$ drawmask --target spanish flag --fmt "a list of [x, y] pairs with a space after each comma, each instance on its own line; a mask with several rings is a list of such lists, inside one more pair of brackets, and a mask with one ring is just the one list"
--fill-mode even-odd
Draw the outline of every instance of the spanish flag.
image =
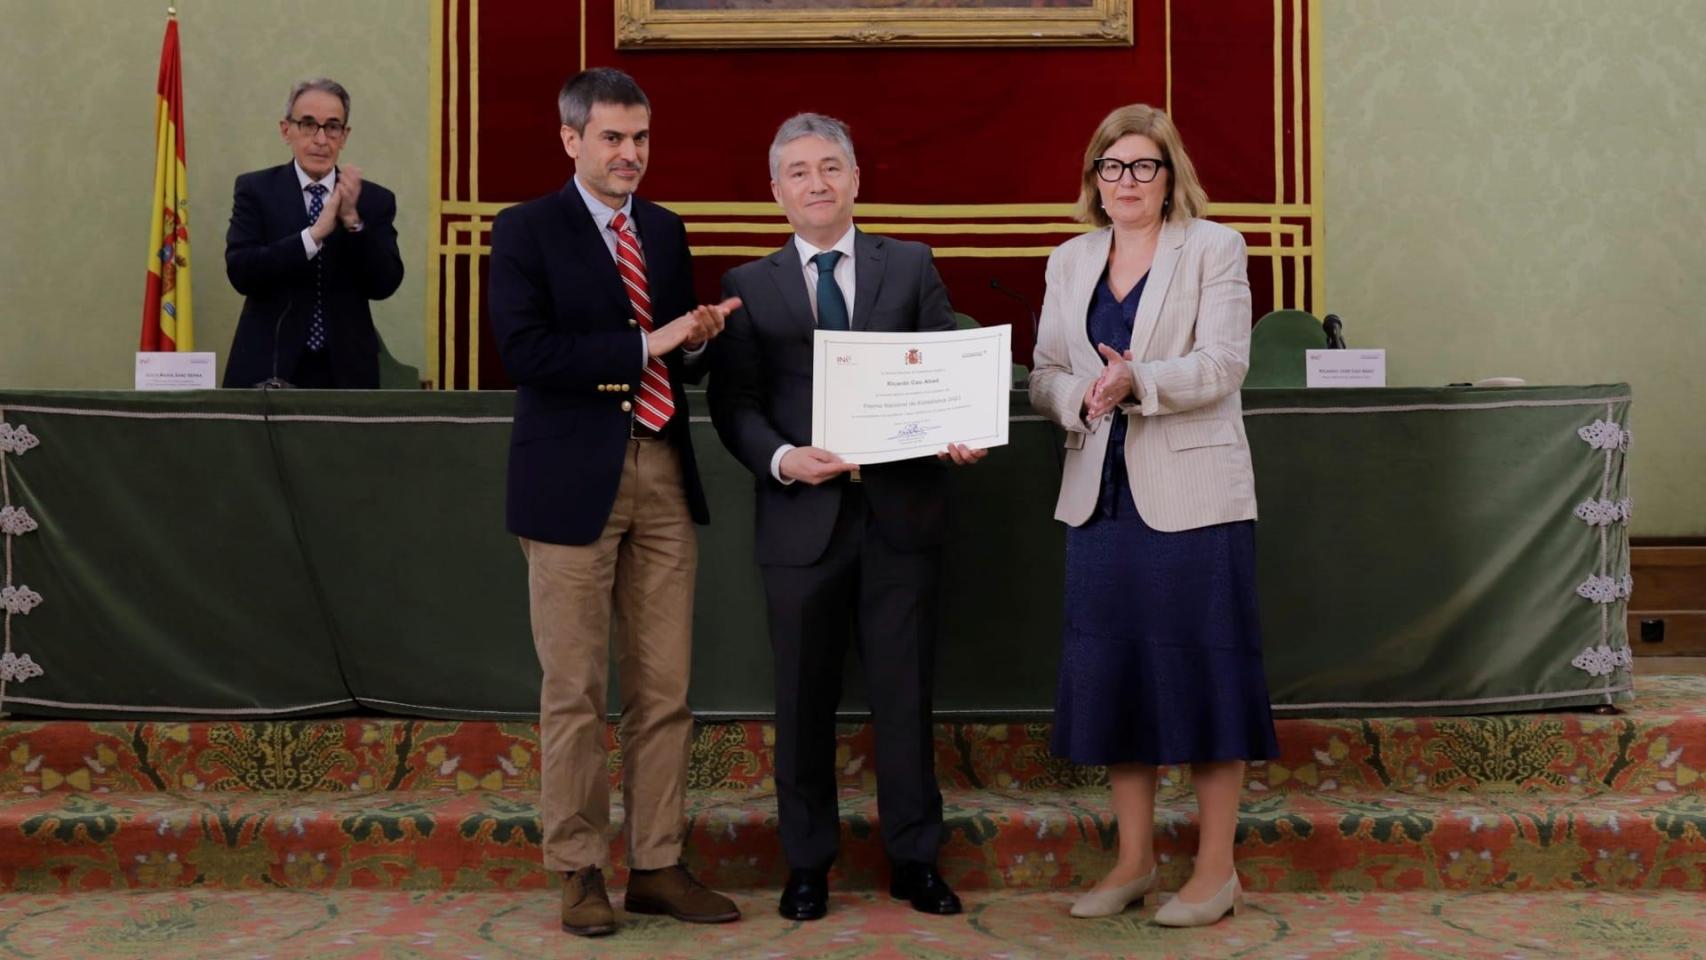
[[169, 13], [162, 49], [157, 86], [156, 163], [148, 258], [148, 271], [140, 343], [141, 351], [193, 351], [187, 188], [180, 46], [175, 13]]

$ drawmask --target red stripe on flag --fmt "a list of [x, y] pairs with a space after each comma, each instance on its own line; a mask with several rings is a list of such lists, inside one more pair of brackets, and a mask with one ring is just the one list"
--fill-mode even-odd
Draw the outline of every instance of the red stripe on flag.
[[171, 120], [175, 130], [175, 156], [181, 163], [186, 157], [183, 105], [181, 57], [177, 20], [168, 19], [162, 50], [162, 59], [157, 85], [157, 94], [166, 99]]
[[175, 342], [167, 335], [158, 323], [159, 304], [162, 292], [162, 279], [160, 275], [151, 271], [147, 275], [145, 294], [144, 321], [140, 346], [140, 351], [155, 352], [175, 352]]

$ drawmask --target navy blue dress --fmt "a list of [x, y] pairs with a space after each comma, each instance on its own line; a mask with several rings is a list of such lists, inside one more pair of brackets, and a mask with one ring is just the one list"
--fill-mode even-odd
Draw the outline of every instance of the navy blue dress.
[[[1135, 509], [1125, 463], [1126, 416], [1114, 415], [1097, 508], [1089, 521], [1067, 532], [1065, 616], [1052, 745], [1055, 754], [1083, 764], [1145, 763], [1154, 765], [1229, 760], [1266, 760], [1278, 755], [1262, 656], [1255, 576], [1254, 521], [1240, 521], [1169, 533], [1150, 529]], [[1089, 307], [1086, 330], [1091, 342], [1126, 351], [1147, 275], [1122, 299], [1114, 297], [1104, 273]]]

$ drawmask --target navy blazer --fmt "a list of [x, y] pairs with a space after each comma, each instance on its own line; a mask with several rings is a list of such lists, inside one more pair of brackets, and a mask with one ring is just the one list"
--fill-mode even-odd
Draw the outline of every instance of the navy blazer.
[[[762, 565], [801, 566], [815, 564], [827, 549], [840, 508], [842, 479], [817, 486], [776, 482], [769, 465], [781, 445], [807, 446], [812, 440], [812, 380], [815, 324], [797, 248], [791, 238], [778, 252], [731, 269], [723, 278], [723, 295], [741, 297], [744, 305], [730, 315], [724, 333], [711, 343], [716, 365], [708, 393], [713, 419], [723, 443], [756, 477], [756, 560]], [[853, 331], [947, 331], [956, 328], [954, 313], [928, 245], [858, 232], [855, 236], [855, 299], [850, 320]], [[920, 550], [942, 544], [948, 529], [948, 473], [934, 456], [861, 467], [865, 495], [878, 531], [897, 550]]]
[[[566, 545], [586, 545], [600, 536], [615, 501], [630, 433], [631, 408], [643, 367], [643, 338], [612, 256], [573, 180], [557, 193], [507, 208], [494, 221], [487, 290], [490, 319], [502, 362], [517, 391], [508, 467], [506, 518], [509, 532], [528, 539]], [[660, 326], [694, 309], [691, 260], [683, 221], [665, 209], [635, 196], [631, 212], [645, 260], [653, 315]], [[703, 372], [677, 349], [665, 357], [676, 407], [663, 437], [679, 451], [687, 500], [694, 521], [706, 524], [709, 516], [692, 448], [685, 383], [696, 381]]]
[[303, 192], [292, 162], [242, 175], [236, 179], [233, 207], [226, 240], [226, 272], [231, 285], [246, 298], [227, 360], [224, 387], [250, 388], [273, 375], [275, 350], [278, 376], [289, 381], [305, 348], [315, 297], [318, 271], [333, 383], [340, 388], [375, 389], [379, 386], [378, 362], [379, 342], [368, 302], [388, 298], [399, 286], [405, 273], [394, 226], [396, 203], [393, 192], [372, 181], [364, 181], [356, 205], [364, 229], [352, 234], [338, 227], [326, 238], [317, 256], [325, 261], [319, 268], [307, 257], [299, 234], [309, 225]]

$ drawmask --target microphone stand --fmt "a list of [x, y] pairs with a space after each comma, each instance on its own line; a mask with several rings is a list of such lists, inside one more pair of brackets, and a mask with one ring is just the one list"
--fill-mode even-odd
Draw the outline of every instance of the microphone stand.
[[287, 298], [287, 303], [275, 321], [274, 340], [272, 345], [271, 368], [271, 376], [255, 385], [256, 389], [292, 389], [293, 385], [279, 376], [278, 369], [282, 323], [293, 305], [293, 296]]
[[[1032, 331], [1032, 346], [1034, 351], [1039, 333], [1040, 326], [1038, 314], [1026, 298], [1002, 284], [998, 278], [991, 277], [990, 287], [1025, 307], [1031, 319]], [[1027, 384], [1032, 363], [1025, 363], [1027, 373]]]

